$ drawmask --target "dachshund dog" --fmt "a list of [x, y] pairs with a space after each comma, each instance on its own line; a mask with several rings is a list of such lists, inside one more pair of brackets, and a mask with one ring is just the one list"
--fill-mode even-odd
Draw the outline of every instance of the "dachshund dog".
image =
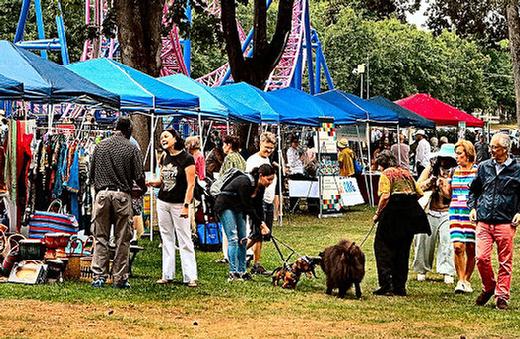
[[356, 243], [346, 240], [341, 240], [338, 244], [327, 248], [320, 254], [321, 259], [321, 266], [326, 276], [326, 293], [331, 295], [333, 289], [338, 288], [338, 297], [343, 298], [354, 283], [356, 298], [361, 298], [362, 294], [360, 284], [365, 274], [365, 255]]
[[278, 286], [281, 280], [283, 282], [281, 286], [283, 288], [293, 289], [297, 287], [296, 286], [300, 278], [302, 273], [306, 274], [309, 279], [313, 276], [316, 278], [315, 267], [320, 264], [321, 258], [313, 258], [306, 256], [302, 256], [296, 260], [293, 264], [289, 265], [285, 265], [274, 270], [273, 275], [272, 282], [274, 286]]

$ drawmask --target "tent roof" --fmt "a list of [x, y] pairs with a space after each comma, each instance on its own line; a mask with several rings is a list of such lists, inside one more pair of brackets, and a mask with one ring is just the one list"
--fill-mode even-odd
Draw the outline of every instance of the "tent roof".
[[381, 96], [377, 96], [370, 99], [369, 101], [388, 108], [392, 110], [397, 113], [400, 127], [404, 127], [413, 126], [421, 128], [435, 128], [435, 123], [405, 108], [400, 106], [389, 100]]
[[[353, 124], [356, 122], [352, 115], [320, 98], [294, 88], [286, 88], [270, 92], [265, 95], [276, 97], [295, 106], [305, 109], [306, 117], [305, 121], [310, 118], [333, 117], [336, 124], [340, 125], [343, 124]], [[300, 117], [295, 117], [294, 123], [299, 124]], [[302, 124], [306, 123], [302, 120]], [[320, 123], [317, 120], [316, 123]]]
[[23, 94], [23, 83], [6, 77], [0, 74], [0, 99], [2, 100], [17, 99], [22, 98]]
[[73, 101], [77, 103], [92, 104], [99, 102], [112, 107], [119, 107], [119, 97], [115, 94], [103, 89], [62, 66], [49, 61], [19, 47], [8, 41], [0, 41], [0, 74], [24, 84], [24, 93], [23, 98], [29, 100], [37, 102], [53, 103], [69, 101]]
[[163, 77], [157, 79], [173, 87], [198, 97], [200, 102], [200, 110], [203, 114], [226, 119], [230, 117], [237, 119], [246, 120], [252, 122], [259, 122], [260, 113], [255, 111], [247, 106], [243, 105], [232, 99], [227, 100], [218, 96], [208, 87], [198, 82], [183, 74], [176, 74]]
[[91, 81], [97, 85], [105, 89], [118, 94], [121, 98], [121, 110], [149, 110], [154, 109], [171, 110], [196, 107], [199, 103], [198, 97], [181, 91], [131, 67], [106, 58], [100, 58], [65, 66], [81, 76]]
[[388, 108], [363, 99], [355, 95], [338, 90], [332, 90], [316, 95], [320, 98], [340, 108], [349, 108], [348, 111], [352, 113], [355, 120], [367, 121], [386, 124], [396, 124], [398, 121], [397, 113]]
[[428, 94], [423, 94], [419, 93], [400, 100], [395, 101], [395, 103], [412, 111], [428, 119], [433, 121], [438, 125], [444, 125], [457, 126], [460, 121], [465, 121], [468, 127], [481, 127], [485, 124], [483, 121], [463, 111], [456, 108], [433, 97]]
[[[278, 123], [282, 123], [311, 126], [319, 126], [319, 116], [332, 115], [324, 112], [324, 108], [325, 104], [318, 104], [317, 101], [313, 101], [312, 107], [300, 104], [296, 104], [289, 93], [296, 94], [301, 98], [305, 97], [298, 90], [282, 90], [266, 93], [251, 85], [242, 82], [211, 89], [221, 94], [230, 97], [260, 112], [262, 122]], [[311, 100], [306, 96], [305, 100], [308, 104]], [[281, 92], [277, 94], [274, 92]]]

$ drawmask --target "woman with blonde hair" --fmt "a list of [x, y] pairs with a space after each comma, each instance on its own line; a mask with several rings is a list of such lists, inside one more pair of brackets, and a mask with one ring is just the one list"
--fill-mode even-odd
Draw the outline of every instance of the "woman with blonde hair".
[[477, 173], [477, 166], [474, 164], [475, 160], [475, 149], [472, 143], [466, 140], [459, 140], [455, 145], [455, 150], [457, 165], [451, 179], [451, 187], [452, 197], [449, 209], [450, 229], [450, 237], [454, 247], [454, 254], [455, 268], [459, 279], [455, 289], [455, 293], [469, 293], [473, 292], [470, 281], [475, 265], [475, 251], [476, 225], [469, 219], [470, 210], [467, 205], [469, 193], [469, 188]]

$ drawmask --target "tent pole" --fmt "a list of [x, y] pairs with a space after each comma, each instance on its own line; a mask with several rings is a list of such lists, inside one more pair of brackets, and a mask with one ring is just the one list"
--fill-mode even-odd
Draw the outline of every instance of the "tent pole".
[[246, 151], [249, 145], [251, 132], [252, 130], [252, 123], [250, 123], [249, 126], [248, 133], [246, 141]]
[[[360, 133], [359, 128], [359, 127], [356, 123], [356, 129], [358, 138], [359, 150], [360, 150], [361, 162], [363, 166], [364, 169], [365, 167], [365, 165], [362, 153], [362, 145]], [[367, 198], [369, 193], [368, 179], [366, 171], [363, 170], [362, 174], [365, 178], [365, 186], [367, 194]], [[369, 205], [370, 203], [370, 198], [368, 201]]]
[[[151, 119], [151, 130], [149, 146], [150, 152], [150, 178], [154, 177], [154, 162], [155, 158], [154, 151], [154, 135], [157, 123], [154, 114], [152, 114]], [[154, 191], [153, 187], [150, 187], [150, 204], [149, 202], [150, 210], [150, 218], [149, 216], [150, 224], [150, 234], [149, 236], [151, 241], [153, 241], [153, 224], [154, 220], [153, 215], [153, 208], [154, 206], [153, 201]]]
[[278, 137], [278, 161], [279, 159], [278, 167], [278, 171], [279, 193], [279, 199], [278, 203], [279, 205], [278, 210], [279, 216], [274, 216], [278, 218], [279, 222], [279, 226], [283, 226], [283, 205], [282, 184], [282, 154], [281, 143], [282, 145], [281, 127], [279, 123], [278, 125], [277, 131]]
[[398, 153], [398, 160], [399, 168], [401, 165], [401, 154], [400, 150], [401, 146], [400, 139], [400, 128], [398, 123], [397, 125], [397, 135]]
[[228, 118], [226, 121], [227, 134], [229, 135], [230, 133], [230, 123]]
[[367, 136], [368, 154], [369, 177], [369, 189], [370, 187], [369, 196], [369, 203], [371, 207], [374, 207], [373, 191], [372, 172], [371, 162], [372, 158], [371, 149], [371, 143], [370, 145], [371, 139], [370, 126], [368, 120], [367, 122], [366, 128], [367, 132]]

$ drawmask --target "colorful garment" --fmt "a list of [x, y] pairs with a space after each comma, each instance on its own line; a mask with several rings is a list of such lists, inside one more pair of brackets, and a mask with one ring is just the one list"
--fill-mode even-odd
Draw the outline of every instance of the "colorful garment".
[[390, 167], [383, 171], [380, 177], [379, 184], [378, 195], [387, 194], [408, 194], [422, 196], [423, 194], [422, 190], [418, 186], [409, 171], [404, 169], [400, 167]]
[[450, 237], [452, 242], [475, 242], [475, 231], [476, 227], [474, 223], [469, 220], [470, 209], [467, 205], [467, 202], [469, 194], [469, 188], [477, 173], [477, 166], [473, 165], [469, 170], [462, 169], [459, 165], [454, 171], [451, 183], [452, 191], [452, 197], [449, 209], [450, 231]]
[[351, 149], [347, 148], [345, 148], [339, 152], [338, 156], [338, 160], [340, 164], [340, 176], [349, 177], [354, 175], [355, 173], [354, 162], [354, 153]]

